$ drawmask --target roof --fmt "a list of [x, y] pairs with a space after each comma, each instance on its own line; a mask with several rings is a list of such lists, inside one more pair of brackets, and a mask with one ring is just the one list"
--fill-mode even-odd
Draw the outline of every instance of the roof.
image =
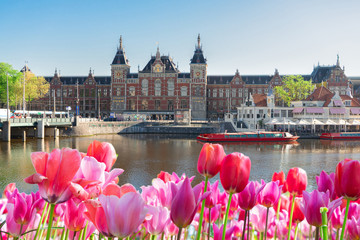
[[27, 64], [19, 71], [21, 72], [25, 72], [23, 71], [27, 72], [31, 72], [31, 71], [28, 66]]
[[117, 52], [113, 60], [112, 64], [126, 64], [127, 66], [128, 62], [128, 61], [126, 57], [125, 52], [122, 47], [117, 50]]
[[[327, 88], [323, 86], [320, 87], [314, 90], [314, 92], [305, 99], [305, 101], [324, 101], [323, 107], [328, 107], [331, 102], [331, 100], [335, 94], [336, 93], [333, 93]], [[342, 101], [349, 100], [351, 100], [351, 107], [359, 107], [360, 105], [359, 101], [358, 100], [347, 95], [340, 95]]]
[[178, 78], [190, 78], [190, 73], [179, 73], [178, 76]]
[[[62, 76], [59, 78], [62, 84], [67, 85], [76, 85], [78, 81], [79, 86], [80, 85], [82, 85], [88, 78], [88, 76]], [[94, 78], [97, 84], [104, 85], [110, 85], [111, 83], [111, 77], [109, 76], [98, 76]], [[51, 82], [54, 77], [53, 76], [51, 77], [44, 77], [47, 82]]]
[[332, 66], [318, 66], [314, 68], [312, 74], [311, 72], [311, 76], [313, 83], [321, 83], [322, 81], [326, 81], [329, 77], [331, 73], [331, 72], [335, 67], [336, 69], [336, 65]]
[[208, 74], [207, 79], [207, 84], [211, 84], [211, 85], [215, 84], [219, 84], [221, 85], [225, 84], [229, 84], [233, 78], [235, 76], [231, 75], [230, 76], [228, 75], [221, 76], [221, 75], [210, 76]]
[[[166, 56], [161, 56], [160, 59], [163, 64], [164, 64], [165, 68], [165, 72], [172, 72], [176, 73], [179, 72], [171, 58], [172, 57]], [[154, 57], [153, 55], [150, 60], [141, 72], [143, 73], [150, 72], [151, 72], [151, 68], [156, 59], [155, 55]]]
[[193, 64], [206, 64], [206, 60], [207, 61], [204, 57], [203, 53], [202, 48], [198, 46], [198, 48], [197, 46], [194, 52], [194, 54], [192, 58], [190, 63]]
[[253, 94], [252, 96], [254, 103], [256, 107], [266, 107], [267, 105], [267, 95], [265, 94]]

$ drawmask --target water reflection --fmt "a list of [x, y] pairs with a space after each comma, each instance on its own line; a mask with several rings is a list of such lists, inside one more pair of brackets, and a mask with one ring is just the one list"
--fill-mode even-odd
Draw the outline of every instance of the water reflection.
[[[185, 173], [189, 176], [196, 176], [195, 183], [200, 182], [203, 178], [197, 172], [197, 159], [202, 146], [200, 142], [196, 141], [195, 137], [162, 135], [102, 135], [91, 137], [62, 138], [55, 140], [51, 138], [45, 139], [30, 139], [25, 143], [15, 140], [10, 143], [0, 142], [0, 191], [10, 182], [16, 182], [18, 187], [23, 191], [29, 192], [35, 190], [37, 186], [25, 184], [22, 180], [35, 172], [30, 160], [30, 153], [36, 151], [44, 151], [49, 152], [56, 147], [68, 147], [78, 149], [85, 153], [89, 144], [94, 140], [111, 142], [119, 155], [115, 167], [122, 168], [126, 171], [120, 177], [120, 185], [129, 182], [138, 188], [143, 185], [149, 185], [154, 177], [162, 170], [179, 174]], [[223, 144], [226, 153], [241, 152], [250, 157], [252, 164], [250, 179], [270, 181], [272, 176], [273, 172], [284, 171], [296, 166], [306, 170], [309, 178], [309, 190], [315, 189], [315, 177], [323, 170], [328, 172], [334, 171], [337, 163], [345, 158], [360, 159], [360, 143], [356, 141], [331, 141], [309, 140], [300, 140], [292, 144], [286, 143], [239, 143]], [[218, 177], [210, 180], [215, 181]]]

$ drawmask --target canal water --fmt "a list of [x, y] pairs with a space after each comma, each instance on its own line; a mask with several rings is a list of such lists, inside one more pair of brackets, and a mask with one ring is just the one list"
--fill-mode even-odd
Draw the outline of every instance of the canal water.
[[[2, 191], [8, 183], [15, 182], [20, 190], [27, 192], [36, 191], [37, 186], [24, 183], [23, 179], [35, 172], [30, 159], [31, 152], [38, 151], [44, 151], [49, 152], [53, 149], [66, 147], [75, 148], [85, 153], [89, 144], [94, 140], [109, 142], [113, 144], [118, 154], [118, 159], [114, 166], [126, 170], [119, 178], [120, 184], [131, 183], [138, 189], [143, 185], [150, 185], [152, 180], [161, 170], [180, 175], [184, 173], [189, 176], [195, 176], [195, 184], [203, 179], [197, 172], [197, 162], [202, 143], [198, 142], [194, 136], [148, 135], [98, 135], [100, 136], [51, 139], [30, 139], [25, 143], [19, 140], [14, 140], [10, 143], [0, 142], [0, 190]], [[272, 176], [273, 172], [283, 171], [286, 173], [291, 167], [300, 167], [306, 170], [309, 182], [307, 190], [312, 191], [316, 186], [315, 176], [320, 174], [323, 169], [328, 172], [334, 171], [337, 163], [345, 158], [360, 159], [360, 141], [354, 141], [300, 140], [295, 144], [263, 143], [241, 143], [223, 144], [226, 153], [241, 152], [250, 157], [252, 163], [250, 179], [270, 181]], [[212, 181], [220, 178], [218, 174]]]

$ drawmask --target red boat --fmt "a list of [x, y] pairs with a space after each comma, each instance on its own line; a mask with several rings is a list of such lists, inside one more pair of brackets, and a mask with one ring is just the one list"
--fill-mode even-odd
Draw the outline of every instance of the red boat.
[[360, 140], [360, 132], [343, 132], [339, 133], [322, 133], [322, 136], [321, 134], [320, 139], [325, 140]]
[[254, 132], [242, 132], [240, 133], [220, 133], [204, 134], [200, 134], [197, 138], [198, 140], [206, 142], [288, 142], [295, 141], [300, 137], [298, 136], [294, 136], [291, 134], [287, 132], [258, 132], [260, 133]]

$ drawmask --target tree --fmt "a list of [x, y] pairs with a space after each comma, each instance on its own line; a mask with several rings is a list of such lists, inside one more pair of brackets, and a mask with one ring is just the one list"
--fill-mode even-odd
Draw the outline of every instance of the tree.
[[49, 84], [44, 78], [45, 77], [37, 77], [34, 73], [30, 72], [25, 72], [25, 98], [28, 103], [39, 98], [43, 97], [48, 93], [50, 85]]
[[6, 63], [0, 62], [0, 102], [5, 103], [6, 105], [7, 99], [7, 79], [8, 77], [9, 93], [9, 102], [10, 106], [15, 106], [20, 103], [17, 99], [18, 99], [19, 91], [19, 87], [22, 85], [20, 84], [22, 73], [17, 70], [13, 69], [11, 65]]
[[315, 86], [310, 79], [310, 81], [305, 81], [301, 75], [293, 76], [295, 75], [291, 75], [289, 76], [285, 76], [283, 79], [283, 85], [281, 86], [276, 86], [274, 89], [275, 95], [285, 102], [284, 103], [288, 106], [290, 106], [291, 101], [298, 101], [303, 100], [312, 93], [315, 87]]

